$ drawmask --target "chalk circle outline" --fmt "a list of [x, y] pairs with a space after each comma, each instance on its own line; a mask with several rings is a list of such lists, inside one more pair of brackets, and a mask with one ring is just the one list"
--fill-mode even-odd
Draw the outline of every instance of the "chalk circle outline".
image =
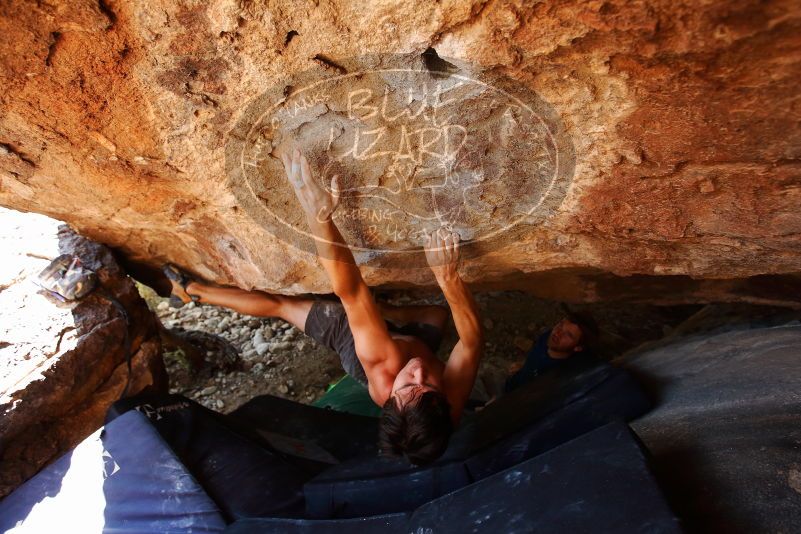
[[[260, 199], [251, 182], [252, 178], [245, 169], [245, 158], [248, 148], [253, 142], [253, 135], [264, 120], [280, 110], [290, 97], [295, 97], [324, 84], [335, 84], [345, 79], [385, 73], [410, 73], [416, 75], [437, 75], [479, 85], [490, 91], [500, 93], [539, 121], [547, 133], [555, 154], [554, 170], [547, 187], [535, 205], [511, 222], [476, 238], [459, 242], [463, 257], [477, 257], [493, 250], [492, 242], [502, 235], [513, 237], [535, 223], [529, 219], [535, 217], [545, 220], [558, 210], [570, 186], [575, 170], [575, 150], [571, 138], [566, 132], [561, 119], [552, 106], [532, 90], [497, 72], [479, 72], [487, 81], [462, 74], [433, 72], [423, 66], [419, 68], [373, 68], [320, 78], [299, 88], [292, 84], [292, 79], [330, 74], [325, 71], [315, 69], [301, 72], [251, 101], [231, 132], [226, 145], [226, 170], [231, 188], [240, 204], [251, 218], [279, 239], [300, 250], [314, 252], [313, 240], [319, 239], [306, 229], [285, 220]], [[424, 256], [424, 248], [420, 246], [403, 249], [387, 249], [329, 242], [334, 245], [348, 247], [356, 256], [368, 260], [390, 256], [395, 263], [399, 255], [416, 258], [410, 262], [401, 259], [401, 264], [392, 267], [423, 267], [419, 260]], [[361, 56], [347, 61], [356, 64], [375, 62], [377, 56]], [[408, 55], [387, 54], [380, 56], [380, 62], [392, 57], [408, 63]], [[534, 213], [547, 201], [555, 204], [545, 213]], [[512, 95], [510, 84], [516, 84], [515, 90], [524, 96]], [[283, 93], [287, 87], [293, 87], [289, 96]], [[305, 245], [299, 244], [296, 238], [302, 236]], [[280, 226], [271, 225], [270, 221], [277, 222]], [[523, 96], [532, 102], [523, 101]], [[257, 113], [257, 119], [250, 118]]]

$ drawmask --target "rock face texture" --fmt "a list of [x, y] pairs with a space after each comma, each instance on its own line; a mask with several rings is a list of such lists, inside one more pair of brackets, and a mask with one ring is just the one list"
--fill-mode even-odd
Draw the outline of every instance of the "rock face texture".
[[[74, 446], [102, 424], [109, 406], [124, 394], [134, 395], [150, 385], [157, 391], [167, 386], [156, 320], [139, 295], [133, 282], [118, 265], [107, 248], [76, 235], [63, 225], [60, 231], [58, 250], [47, 250], [48, 246], [20, 243], [9, 252], [9, 262], [21, 269], [10, 277], [3, 273], [0, 297], [0, 430], [0, 497], [4, 496], [39, 470], [42, 466]], [[57, 307], [37, 292], [31, 279], [49, 263], [46, 258], [59, 252], [77, 255], [98, 277], [98, 288], [84, 298], [72, 309]], [[130, 345], [131, 367], [130, 376], [124, 347], [126, 334]], [[12, 219], [6, 210], [1, 210], [0, 219], [6, 229]], [[14, 251], [24, 251], [19, 258]]]
[[343, 185], [343, 203], [335, 216], [372, 286], [434, 285], [419, 252], [423, 233], [443, 224], [457, 229], [465, 243], [464, 277], [485, 287], [521, 288], [549, 297], [576, 300], [634, 298], [670, 301], [739, 299], [788, 304], [801, 285], [801, 117], [801, 5], [796, 1], [597, 1], [515, 2], [496, 0], [383, 3], [346, 2], [145, 2], [105, 0], [38, 4], [7, 2], [0, 17], [0, 83], [0, 204], [64, 219], [85, 235], [119, 249], [128, 260], [154, 266], [169, 260], [217, 283], [289, 293], [330, 291], [276, 155], [287, 147], [301, 146], [323, 184], [337, 173]]

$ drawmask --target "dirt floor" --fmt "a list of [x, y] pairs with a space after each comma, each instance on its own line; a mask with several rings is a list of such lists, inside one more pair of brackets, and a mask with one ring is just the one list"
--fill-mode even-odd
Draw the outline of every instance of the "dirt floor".
[[[251, 398], [261, 394], [271, 394], [306, 403], [313, 402], [324, 393], [329, 384], [344, 375], [336, 355], [281, 319], [244, 316], [227, 309], [191, 303], [179, 309], [170, 308], [166, 299], [162, 299], [143, 286], [142, 293], [167, 328], [181, 333], [200, 332], [211, 335], [190, 334], [194, 342], [203, 345], [209, 364], [206, 369], [195, 371], [182, 350], [167, 352], [165, 358], [173, 392], [185, 395], [212, 409], [224, 412], [232, 411]], [[488, 370], [504, 373], [515, 361], [520, 361], [538, 334], [552, 325], [564, 315], [564, 307], [558, 303], [535, 299], [521, 292], [491, 292], [476, 294], [486, 334], [486, 349], [480, 374]], [[600, 357], [610, 359], [643, 342], [661, 338], [675, 326], [698, 310], [700, 306], [662, 307], [626, 304], [580, 305], [573, 308], [591, 312], [598, 322], [602, 338]], [[416, 297], [403, 292], [379, 293], [378, 298], [393, 304], [444, 303], [441, 296]], [[439, 355], [444, 360], [455, 343], [455, 330], [451, 321]]]

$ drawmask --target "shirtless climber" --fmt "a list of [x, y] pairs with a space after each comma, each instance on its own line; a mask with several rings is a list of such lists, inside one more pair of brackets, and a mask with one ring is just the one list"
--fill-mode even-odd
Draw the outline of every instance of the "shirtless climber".
[[382, 452], [405, 456], [414, 464], [422, 465], [438, 458], [446, 449], [452, 430], [458, 422], [475, 381], [483, 346], [483, 334], [476, 304], [469, 290], [458, 274], [459, 235], [439, 228], [429, 235], [425, 248], [426, 259], [450, 307], [459, 339], [445, 364], [435, 357], [448, 311], [440, 306], [415, 306], [395, 307], [376, 303], [331, 216], [339, 203], [338, 181], [334, 176], [331, 193], [318, 184], [305, 157], [296, 148], [292, 154], [282, 154], [283, 165], [315, 238], [318, 256], [340, 301], [274, 295], [262, 292], [216, 287], [189, 280], [172, 266], [164, 269], [173, 282], [173, 292], [185, 302], [191, 300], [228, 307], [240, 313], [264, 317], [280, 317], [337, 352], [346, 372], [367, 386], [370, 396], [382, 408], [379, 442]]

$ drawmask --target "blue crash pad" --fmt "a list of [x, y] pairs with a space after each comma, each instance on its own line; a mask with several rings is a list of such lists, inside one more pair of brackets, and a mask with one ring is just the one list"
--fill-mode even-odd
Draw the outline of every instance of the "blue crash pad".
[[225, 523], [217, 507], [173, 453], [147, 419], [140, 412], [130, 411], [89, 436], [74, 449], [47, 467], [0, 502], [0, 532], [28, 533], [63, 532], [87, 533], [108, 532], [121, 533], [174, 532], [212, 533], [224, 531]]
[[[269, 440], [237, 424], [231, 417], [211, 411], [195, 402], [177, 395], [157, 395], [125, 399], [114, 404], [108, 415], [109, 419], [130, 408], [147, 416], [151, 424], [217, 505], [228, 522], [242, 517], [293, 516], [302, 513], [304, 505], [302, 490], [303, 483], [329, 464], [285, 453], [301, 452], [292, 447], [298, 443], [276, 436]], [[326, 451], [320, 449], [318, 457], [326, 458]]]

